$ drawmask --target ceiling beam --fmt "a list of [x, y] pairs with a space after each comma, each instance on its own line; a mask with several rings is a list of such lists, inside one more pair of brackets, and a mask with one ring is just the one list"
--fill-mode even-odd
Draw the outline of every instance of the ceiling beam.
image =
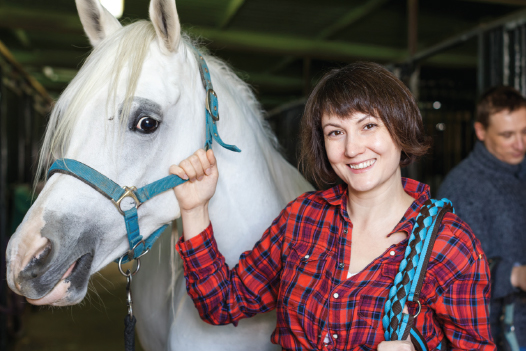
[[[208, 46], [212, 48], [235, 50], [246, 52], [255, 52], [270, 53], [278, 55], [289, 55], [299, 57], [309, 57], [315, 59], [349, 62], [358, 59], [364, 59], [382, 61], [399, 60], [407, 56], [407, 50], [405, 49], [339, 41], [332, 41], [314, 40], [297, 37], [241, 31], [220, 31], [208, 28], [194, 26], [187, 29], [190, 34], [208, 39], [212, 42]], [[436, 64], [467, 66], [476, 66], [476, 57], [471, 55], [453, 54], [441, 54], [431, 61]]]
[[358, 7], [354, 8], [338, 19], [330, 26], [321, 31], [315, 38], [318, 39], [326, 39], [334, 35], [363, 18], [370, 14], [377, 9], [383, 5], [390, 0], [369, 0], [364, 4]]
[[[238, 51], [282, 55], [288, 55], [300, 57], [310, 57], [316, 59], [347, 62], [359, 59], [375, 60], [384, 62], [401, 60], [407, 56], [407, 50], [403, 49], [337, 41], [324, 41], [276, 35], [235, 31], [222, 31], [214, 29], [198, 27], [193, 27], [188, 30], [192, 35], [210, 39], [208, 47]], [[36, 66], [46, 66], [72, 68], [78, 68], [80, 63], [87, 57], [88, 52], [84, 51], [49, 50], [41, 51], [35, 51], [13, 50], [14, 57], [22, 64]], [[477, 58], [468, 55], [445, 54], [435, 56], [432, 61], [437, 64], [465, 66], [474, 66]]]
[[[226, 31], [210, 28], [192, 26], [186, 30], [193, 35], [209, 39], [212, 47], [223, 48], [245, 51], [273, 53], [277, 55], [288, 55], [346, 61], [352, 58], [366, 58], [386, 61], [399, 59], [405, 56], [405, 50], [361, 44], [355, 44], [337, 41], [312, 40], [303, 38], [241, 31]], [[0, 26], [28, 30], [53, 31], [61, 33], [74, 33], [83, 34], [83, 29], [78, 16], [69, 14], [60, 14], [38, 11], [27, 11], [14, 8], [0, 7]], [[54, 66], [71, 58], [72, 54], [64, 52], [65, 56], [50, 57], [50, 65]], [[21, 62], [32, 60], [27, 53], [20, 53]], [[35, 53], [30, 56], [41, 56], [43, 53]]]
[[[304, 84], [303, 80], [299, 78], [263, 74], [252, 72], [236, 71], [236, 74], [249, 84], [259, 89], [269, 89], [275, 92], [301, 92]], [[31, 69], [28, 69], [29, 73], [41, 83], [45, 87], [49, 89], [54, 89], [58, 88], [62, 89], [75, 77], [78, 72], [77, 69], [60, 68], [48, 66], [44, 69], [35, 66]], [[53, 75], [51, 76], [45, 73], [46, 69]]]
[[0, 6], [0, 27], [9, 28], [14, 28], [26, 30], [34, 30], [50, 32], [84, 34], [83, 28], [78, 16], [67, 13], [60, 13], [48, 11], [39, 11], [14, 7]]
[[526, 0], [460, 0], [463, 1], [478, 2], [489, 3], [505, 5], [525, 6], [526, 6]]
[[[370, 0], [361, 6], [354, 8], [338, 19], [331, 26], [327, 27], [315, 36], [315, 39], [326, 39], [336, 34], [359, 20], [365, 17], [381, 6], [389, 0]], [[265, 71], [267, 73], [274, 73], [282, 69], [292, 63], [296, 58], [292, 56], [287, 56], [281, 61]]]
[[17, 62], [23, 65], [27, 65], [39, 67], [45, 66], [69, 68], [78, 68], [80, 65], [89, 54], [85, 52], [75, 51], [55, 50], [36, 51], [12, 50], [12, 53]]
[[238, 12], [241, 7], [245, 2], [245, 0], [230, 0], [227, 6], [226, 10], [224, 14], [219, 21], [218, 29], [224, 29], [227, 27]]

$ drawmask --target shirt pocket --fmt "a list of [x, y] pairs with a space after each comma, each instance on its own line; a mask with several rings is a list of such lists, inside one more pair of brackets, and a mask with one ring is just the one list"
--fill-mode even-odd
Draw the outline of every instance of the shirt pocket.
[[325, 271], [327, 270], [327, 262], [330, 258], [331, 252], [325, 247], [299, 241], [291, 244], [290, 251], [286, 260], [281, 280], [283, 296], [283, 302], [287, 305], [291, 304], [304, 306], [308, 299], [313, 297], [322, 302], [327, 295], [330, 287]]
[[[377, 329], [379, 326], [383, 337], [383, 329], [382, 320], [385, 314], [385, 303], [388, 298], [390, 288], [393, 286], [395, 277], [398, 272], [398, 263], [383, 263], [379, 268], [381, 275], [378, 275], [375, 281], [375, 287], [370, 289], [365, 288], [361, 296], [358, 311], [359, 319], [371, 327]], [[378, 285], [384, 286], [385, 288], [378, 287]]]

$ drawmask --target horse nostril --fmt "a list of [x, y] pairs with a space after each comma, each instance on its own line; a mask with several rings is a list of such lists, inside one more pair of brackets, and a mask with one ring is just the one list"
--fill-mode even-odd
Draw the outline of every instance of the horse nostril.
[[[46, 237], [45, 239], [46, 243], [45, 244], [31, 259], [24, 269], [24, 270], [29, 269], [31, 270], [32, 267], [40, 266], [43, 264], [50, 254], [52, 249], [52, 243]], [[38, 274], [34, 272], [31, 272], [31, 276], [34, 278], [38, 276]]]
[[35, 254], [34, 258], [39, 261], [44, 260], [50, 254], [52, 247], [52, 243], [46, 238], [47, 243], [45, 245], [41, 250], [41, 251]]

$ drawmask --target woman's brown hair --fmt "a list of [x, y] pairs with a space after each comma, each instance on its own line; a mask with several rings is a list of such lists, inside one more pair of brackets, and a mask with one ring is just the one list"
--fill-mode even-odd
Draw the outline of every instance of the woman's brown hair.
[[407, 87], [393, 74], [378, 64], [367, 62], [357, 62], [338, 69], [330, 70], [319, 82], [313, 90], [307, 101], [301, 125], [300, 144], [300, 164], [305, 175], [313, 180], [320, 187], [325, 184], [335, 183], [339, 178], [330, 165], [325, 149], [323, 132], [321, 126], [321, 119], [324, 114], [334, 115], [345, 119], [356, 113], [362, 113], [380, 118], [388, 130], [393, 140], [402, 150], [400, 166], [407, 166], [428, 151], [430, 144], [429, 138], [425, 136], [423, 124], [421, 115], [413, 96]]

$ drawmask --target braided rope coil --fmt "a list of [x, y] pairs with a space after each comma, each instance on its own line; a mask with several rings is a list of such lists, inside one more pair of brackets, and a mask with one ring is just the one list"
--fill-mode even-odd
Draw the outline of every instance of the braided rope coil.
[[395, 277], [393, 285], [390, 290], [388, 298], [385, 304], [385, 314], [382, 321], [385, 330], [384, 335], [386, 341], [398, 340], [402, 339], [405, 328], [409, 322], [410, 316], [403, 313], [403, 309], [409, 297], [412, 300], [417, 283], [414, 279], [416, 274], [420, 272], [420, 269], [424, 261], [425, 253], [422, 257], [423, 248], [426, 241], [432, 234], [437, 216], [442, 208], [447, 205], [452, 207], [451, 202], [445, 198], [441, 200], [430, 199], [424, 203], [419, 214], [416, 218], [412, 233], [409, 238], [404, 257], [399, 266], [399, 271]]

